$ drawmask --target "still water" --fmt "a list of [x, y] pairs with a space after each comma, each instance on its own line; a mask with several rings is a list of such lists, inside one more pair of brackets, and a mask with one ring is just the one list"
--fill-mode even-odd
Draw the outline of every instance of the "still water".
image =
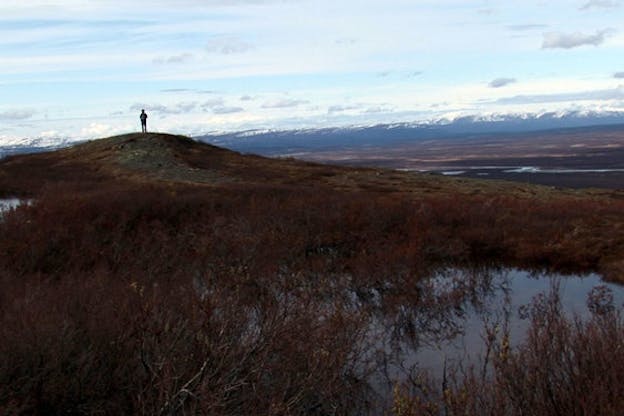
[[422, 283], [419, 306], [401, 305], [392, 312], [376, 315], [371, 325], [370, 335], [372, 356], [376, 357], [378, 370], [370, 380], [382, 396], [390, 392], [394, 383], [407, 380], [418, 372], [425, 371], [434, 378], [441, 378], [445, 368], [461, 365], [465, 368], [482, 363], [486, 352], [486, 329], [508, 327], [512, 347], [522, 342], [529, 324], [522, 312], [536, 296], [558, 294], [563, 312], [568, 316], [585, 318], [589, 316], [587, 305], [588, 294], [596, 287], [603, 287], [613, 294], [613, 306], [620, 309], [624, 302], [624, 286], [603, 282], [598, 275], [592, 274], [583, 276], [575, 275], [538, 274], [514, 269], [506, 269], [494, 271], [466, 271], [451, 269], [442, 272]]
[[24, 203], [25, 203], [25, 201], [17, 198], [10, 198], [6, 199], [0, 199], [0, 217], [1, 217], [3, 213], [15, 208]]

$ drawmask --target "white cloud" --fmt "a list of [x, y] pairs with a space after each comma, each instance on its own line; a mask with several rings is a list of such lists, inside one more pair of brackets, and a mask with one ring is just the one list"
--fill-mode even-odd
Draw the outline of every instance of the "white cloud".
[[235, 113], [242, 112], [245, 110], [241, 107], [237, 107], [233, 106], [232, 107], [224, 106], [220, 106], [218, 107], [214, 107], [211, 111], [215, 114], [230, 114]]
[[508, 30], [515, 31], [528, 31], [542, 29], [542, 30], [548, 28], [549, 26], [545, 24], [517, 24], [515, 25], [510, 25], [506, 26]]
[[12, 121], [29, 119], [36, 114], [36, 111], [31, 109], [11, 109], [13, 110], [0, 111], [0, 121]]
[[578, 9], [584, 11], [589, 10], [593, 8], [601, 8], [606, 9], [615, 8], [620, 6], [620, 2], [613, 0], [590, 0]]
[[208, 110], [213, 109], [217, 107], [222, 107], [224, 104], [224, 99], [220, 97], [215, 97], [215, 98], [208, 100], [204, 101], [201, 105], [201, 109]]
[[213, 38], [208, 41], [205, 48], [208, 53], [216, 53], [226, 55], [244, 53], [254, 49], [253, 45], [236, 36], [230, 35], [226, 35], [222, 36], [218, 36]]
[[613, 77], [619, 79], [624, 78], [624, 72], [617, 72], [613, 74]]
[[99, 138], [107, 136], [113, 135], [120, 132], [118, 128], [108, 125], [100, 123], [92, 123], [87, 126], [81, 129], [80, 136], [87, 138], [91, 138], [95, 137]]
[[277, 100], [266, 102], [262, 105], [262, 108], [269, 109], [283, 108], [287, 108], [296, 107], [304, 104], [308, 104], [309, 102], [308, 100], [294, 99], [280, 99]]
[[389, 113], [395, 111], [390, 106], [386, 105], [377, 105], [379, 106], [374, 106], [366, 108], [364, 111], [365, 114], [387, 113]]
[[161, 89], [160, 91], [164, 93], [181, 93], [194, 92], [194, 90], [193, 89], [183, 88], [168, 88], [166, 89]]
[[63, 134], [58, 130], [48, 130], [40, 132], [39, 136], [46, 139], [49, 138], [58, 138], [63, 136]]
[[167, 57], [160, 57], [154, 58], [153, 62], [157, 64], [175, 64], [187, 62], [193, 58], [193, 54], [187, 53], [182, 53], [184, 54], [180, 54]]
[[624, 100], [624, 86], [620, 85], [617, 88], [574, 92], [568, 92], [545, 94], [520, 95], [511, 97], [507, 97], [496, 100], [497, 104], [524, 104], [549, 103], [579, 101], [599, 101], [620, 100]]
[[569, 33], [553, 32], [545, 33], [543, 36], [543, 40], [542, 49], [553, 49], [557, 48], [568, 49], [574, 48], [586, 45], [598, 46], [603, 43], [608, 36], [614, 33], [614, 29], [605, 29], [597, 31], [595, 34], [584, 34], [579, 32]]
[[500, 88], [518, 81], [514, 78], [496, 78], [488, 83], [488, 86], [492, 88]]
[[352, 105], [333, 105], [328, 108], [327, 113], [330, 114], [340, 113], [354, 110], [358, 110], [362, 108], [362, 105], [358, 104], [354, 104]]
[[173, 105], [151, 104], [134, 103], [130, 108], [130, 111], [140, 111], [144, 108], [148, 112], [152, 111], [153, 112], [163, 114], [181, 114], [188, 113], [196, 109], [198, 104], [195, 102], [181, 102]]
[[412, 71], [405, 76], [408, 78], [414, 78], [420, 76], [425, 72], [422, 71]]

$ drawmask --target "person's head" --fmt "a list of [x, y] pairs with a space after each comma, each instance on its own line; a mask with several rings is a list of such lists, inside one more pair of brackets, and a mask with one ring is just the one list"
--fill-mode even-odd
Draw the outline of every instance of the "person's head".
[[140, 111], [143, 113], [146, 111], [143, 109]]

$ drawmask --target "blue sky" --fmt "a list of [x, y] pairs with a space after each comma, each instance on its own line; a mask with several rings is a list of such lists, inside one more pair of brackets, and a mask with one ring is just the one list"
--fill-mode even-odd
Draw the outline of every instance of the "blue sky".
[[473, 1], [453, 0], [209, 0], [21, 0], [0, 3], [0, 145], [24, 138], [92, 138], [139, 130], [139, 109], [147, 109], [149, 129], [194, 135], [218, 131], [336, 126], [432, 120], [462, 116], [575, 110], [624, 111], [624, 0]]

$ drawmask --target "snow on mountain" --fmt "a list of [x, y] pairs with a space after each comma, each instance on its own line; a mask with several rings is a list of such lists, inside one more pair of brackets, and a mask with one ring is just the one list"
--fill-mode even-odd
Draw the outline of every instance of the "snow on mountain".
[[[624, 124], [624, 112], [568, 111], [562, 112], [545, 112], [537, 114], [526, 113], [514, 114], [488, 114], [445, 117], [424, 122], [394, 123], [338, 127], [315, 128], [292, 130], [260, 129], [230, 132], [215, 132], [194, 136], [198, 140], [244, 152], [260, 152], [266, 154], [282, 154], [286, 151], [296, 151], [308, 148], [321, 149], [329, 149], [344, 146], [375, 146], [409, 140], [427, 139], [476, 135], [533, 132], [542, 130]], [[64, 147], [83, 140], [72, 138], [46, 137], [13, 139], [0, 136], [0, 157], [17, 153], [27, 153]]]

